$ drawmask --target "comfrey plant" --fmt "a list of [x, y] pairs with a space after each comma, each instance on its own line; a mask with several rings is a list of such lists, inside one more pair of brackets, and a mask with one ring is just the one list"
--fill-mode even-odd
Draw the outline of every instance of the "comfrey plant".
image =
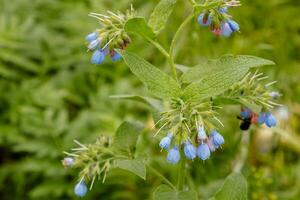
[[[152, 13], [148, 22], [143, 17], [139, 17], [132, 8], [124, 14], [120, 13], [115, 13], [108, 11], [107, 15], [95, 13], [89, 14], [98, 20], [102, 26], [86, 36], [88, 43], [88, 50], [93, 52], [91, 60], [91, 64], [101, 64], [104, 60], [106, 55], [110, 56], [113, 61], [123, 59], [132, 72], [144, 83], [152, 97], [148, 97], [136, 95], [118, 95], [113, 98], [119, 98], [135, 100], [146, 103], [152, 107], [155, 131], [154, 136], [161, 138], [158, 146], [162, 151], [166, 151], [166, 161], [172, 164], [176, 164], [180, 162], [178, 174], [178, 183], [177, 187], [157, 171], [155, 171], [167, 185], [160, 186], [155, 190], [154, 199], [165, 199], [166, 194], [180, 200], [182, 195], [187, 199], [197, 199], [196, 193], [185, 187], [185, 178], [184, 173], [187, 164], [193, 164], [192, 160], [199, 159], [204, 161], [210, 158], [211, 154], [219, 149], [226, 143], [222, 133], [223, 124], [219, 118], [224, 105], [241, 105], [241, 112], [237, 114], [241, 122], [240, 126], [241, 130], [247, 130], [251, 124], [265, 125], [271, 127], [276, 126], [276, 120], [271, 112], [274, 107], [280, 105], [274, 102], [280, 95], [276, 92], [270, 90], [270, 86], [276, 82], [264, 83], [268, 77], [257, 71], [252, 73], [252, 69], [265, 65], [273, 65], [273, 62], [259, 57], [244, 55], [225, 55], [217, 59], [209, 60], [194, 67], [176, 68], [173, 51], [181, 32], [190, 21], [196, 19], [201, 26], [208, 26], [215, 35], [227, 37], [240, 30], [238, 23], [228, 14], [231, 8], [240, 6], [240, 2], [235, 0], [208, 0], [200, 5], [192, 0], [188, 1], [194, 10], [186, 17], [175, 33], [168, 51], [157, 41], [157, 36], [163, 29], [176, 3], [176, 0], [161, 0]], [[84, 196], [87, 192], [87, 184], [91, 190], [95, 180], [100, 178], [104, 181], [110, 169], [119, 168], [130, 171], [144, 179], [146, 175], [146, 166], [154, 170], [150, 165], [150, 161], [140, 157], [134, 152], [136, 143], [143, 126], [139, 124], [124, 122], [118, 129], [114, 138], [100, 137], [94, 144], [84, 145], [77, 141], [78, 147], [66, 152], [67, 156], [62, 162], [65, 167], [80, 168], [79, 179], [74, 189], [75, 194], [80, 197]], [[134, 53], [130, 52], [125, 49], [130, 43], [132, 35], [137, 35], [154, 45], [165, 57], [170, 68], [171, 76], [162, 71]]]

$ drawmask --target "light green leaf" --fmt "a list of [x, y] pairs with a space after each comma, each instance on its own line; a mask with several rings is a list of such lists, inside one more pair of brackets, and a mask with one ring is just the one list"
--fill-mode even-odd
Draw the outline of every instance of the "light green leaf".
[[216, 194], [213, 199], [216, 200], [247, 200], [247, 182], [246, 180], [241, 173], [233, 173], [227, 177], [223, 185], [220, 189]]
[[156, 38], [155, 37], [155, 34], [152, 29], [152, 28], [147, 25], [146, 20], [142, 17], [136, 17], [129, 19], [125, 24], [125, 28], [124, 26], [125, 31], [131, 33], [139, 35], [145, 38], [152, 39]]
[[134, 157], [134, 154], [137, 140], [140, 133], [142, 129], [142, 125], [127, 122], [123, 122], [118, 129], [114, 137], [113, 144], [114, 151], [120, 154], [125, 155], [132, 158]]
[[158, 33], [164, 28], [167, 21], [173, 10], [176, 3], [176, 0], [161, 0], [157, 6], [155, 8], [150, 17], [149, 22], [148, 24], [151, 26], [155, 33]]
[[[187, 100], [189, 99], [200, 100], [206, 98], [215, 96], [220, 94], [224, 92], [230, 88], [233, 84], [242, 79], [244, 75], [248, 72], [249, 68], [254, 67], [265, 65], [269, 65], [274, 64], [273, 62], [268, 60], [256, 57], [250, 56], [234, 56], [228, 55], [224, 56], [217, 60], [211, 61], [207, 66], [213, 68], [208, 70], [200, 70], [196, 69], [193, 73], [189, 72], [189, 78], [196, 77], [191, 74], [197, 74], [197, 70], [201, 76], [199, 78], [200, 81], [192, 83], [184, 89], [183, 99]], [[184, 79], [188, 79], [187, 77]]]
[[192, 82], [199, 81], [201, 80], [208, 75], [215, 73], [216, 73], [220, 70], [223, 70], [229, 68], [236, 68], [236, 67], [249, 69], [250, 68], [258, 67], [266, 65], [274, 65], [274, 62], [269, 60], [254, 56], [248, 55], [240, 55], [236, 56], [230, 55], [224, 55], [218, 59], [210, 60], [207, 61], [199, 64], [194, 67], [191, 68], [185, 73], [181, 76], [182, 81], [187, 83]]
[[158, 111], [162, 111], [163, 110], [163, 106], [161, 101], [157, 99], [149, 97], [142, 96], [136, 95], [114, 95], [109, 97], [112, 98], [125, 99], [137, 101], [143, 103], [144, 103], [150, 106], [156, 110]]
[[197, 200], [197, 193], [194, 191], [193, 190], [189, 191], [179, 191], [179, 192], [173, 189], [166, 185], [161, 185], [154, 191], [153, 195], [153, 199], [156, 200], [193, 200]]
[[145, 163], [144, 161], [140, 159], [126, 160], [125, 160], [120, 159], [115, 161], [115, 167], [117, 167], [131, 172], [135, 174], [145, 180], [146, 178], [146, 168]]
[[150, 92], [160, 98], [167, 98], [178, 97], [180, 94], [180, 87], [178, 83], [173, 79], [169, 76], [151, 64], [142, 58], [141, 58], [135, 54], [125, 51], [123, 51], [119, 53], [121, 53], [125, 62], [129, 67], [134, 74], [144, 83]]

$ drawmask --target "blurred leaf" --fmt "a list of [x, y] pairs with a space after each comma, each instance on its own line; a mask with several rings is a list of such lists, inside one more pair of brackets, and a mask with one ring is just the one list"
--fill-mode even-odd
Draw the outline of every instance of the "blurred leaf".
[[113, 147], [116, 152], [129, 157], [132, 158], [134, 157], [135, 147], [136, 149], [136, 144], [138, 137], [141, 132], [142, 128], [139, 124], [135, 124], [127, 122], [123, 122], [119, 127], [114, 137], [113, 143]]
[[146, 167], [144, 161], [140, 159], [126, 160], [120, 159], [115, 161], [115, 167], [121, 168], [122, 169], [127, 170], [135, 174], [145, 180], [146, 180]]
[[232, 174], [228, 176], [225, 180], [224, 184], [212, 199], [213, 200], [247, 200], [247, 182], [246, 180], [241, 173], [232, 173]]
[[148, 24], [150, 25], [156, 34], [158, 34], [165, 26], [168, 20], [168, 19], [172, 12], [175, 6], [176, 2], [176, 0], [161, 0], [157, 6], [155, 8], [150, 17], [149, 22]]
[[126, 63], [131, 70], [147, 87], [149, 91], [155, 95], [160, 98], [170, 98], [179, 96], [180, 92], [180, 87], [178, 83], [173, 79], [169, 76], [151, 64], [142, 58], [141, 58], [135, 54], [125, 51], [122, 54], [122, 55]]
[[169, 199], [176, 200], [197, 200], [197, 194], [196, 192], [192, 190], [186, 191], [179, 191], [179, 192], [174, 190], [168, 186], [166, 185], [161, 185], [157, 187], [153, 194], [153, 199], [156, 200], [171, 200]]
[[150, 39], [154, 39], [155, 38], [155, 34], [152, 29], [152, 28], [148, 26], [145, 19], [141, 17], [137, 17], [130, 19], [126, 22], [125, 27], [125, 31], [128, 32], [136, 34], [142, 36], [142, 37]]

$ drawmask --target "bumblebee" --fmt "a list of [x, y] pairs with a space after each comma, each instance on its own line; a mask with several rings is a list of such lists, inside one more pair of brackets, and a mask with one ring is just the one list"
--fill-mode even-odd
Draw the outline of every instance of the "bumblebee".
[[252, 123], [253, 124], [257, 123], [257, 114], [256, 114], [253, 112], [251, 112], [249, 117], [244, 118], [241, 116], [237, 116], [238, 119], [241, 120], [240, 127], [240, 129], [245, 131], [249, 129]]

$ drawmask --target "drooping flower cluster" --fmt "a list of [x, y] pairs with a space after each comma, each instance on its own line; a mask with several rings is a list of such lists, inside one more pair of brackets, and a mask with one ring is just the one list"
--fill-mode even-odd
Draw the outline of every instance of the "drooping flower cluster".
[[92, 144], [86, 146], [75, 140], [75, 143], [80, 146], [72, 149], [73, 153], [64, 152], [68, 155], [62, 161], [63, 166], [67, 168], [78, 168], [82, 169], [79, 175], [80, 179], [74, 187], [74, 192], [76, 196], [81, 197], [85, 196], [88, 190], [87, 185], [88, 182], [91, 182], [89, 188], [91, 189], [97, 176], [99, 180], [101, 177], [104, 182], [107, 172], [109, 171], [114, 160], [113, 153], [109, 149], [111, 143], [110, 138], [102, 136], [96, 139], [96, 143]]
[[159, 144], [160, 148], [168, 151], [167, 157], [167, 161], [170, 163], [175, 164], [179, 162], [181, 156], [179, 147], [180, 148], [182, 144], [183, 146], [183, 152], [185, 157], [190, 160], [194, 160], [197, 157], [201, 159], [202, 160], [207, 160], [210, 156], [211, 152], [215, 151], [218, 148], [223, 144], [224, 144], [224, 139], [222, 135], [215, 130], [212, 130], [208, 137], [203, 126], [199, 126], [198, 129], [198, 134], [197, 134], [195, 142], [192, 142], [189, 137], [184, 141], [180, 143], [176, 143], [175, 138], [173, 141], [173, 133], [169, 133], [168, 135], [161, 139], [160, 143]]
[[96, 17], [103, 26], [102, 28], [98, 29], [91, 33], [87, 35], [85, 39], [88, 43], [88, 50], [93, 52], [91, 59], [91, 63], [98, 65], [104, 62], [106, 56], [109, 55], [112, 61], [117, 61], [121, 59], [121, 55], [117, 51], [117, 49], [122, 49], [126, 48], [131, 41], [129, 35], [125, 32], [124, 28], [124, 24], [125, 24], [127, 20], [135, 16], [135, 12], [132, 7], [132, 9], [125, 14], [120, 13], [116, 14], [108, 10], [108, 15], [106, 15], [95, 13], [90, 13], [90, 17]]
[[223, 6], [218, 8], [206, 10], [199, 15], [198, 18], [198, 22], [201, 26], [205, 27], [209, 27], [212, 33], [217, 36], [229, 37], [232, 33], [237, 32], [238, 32], [240, 28], [238, 23], [236, 21], [232, 20], [230, 14], [229, 16], [228, 11], [229, 7], [233, 7], [240, 6], [240, 5], [239, 1], [229, 1], [231, 2], [226, 2]]

